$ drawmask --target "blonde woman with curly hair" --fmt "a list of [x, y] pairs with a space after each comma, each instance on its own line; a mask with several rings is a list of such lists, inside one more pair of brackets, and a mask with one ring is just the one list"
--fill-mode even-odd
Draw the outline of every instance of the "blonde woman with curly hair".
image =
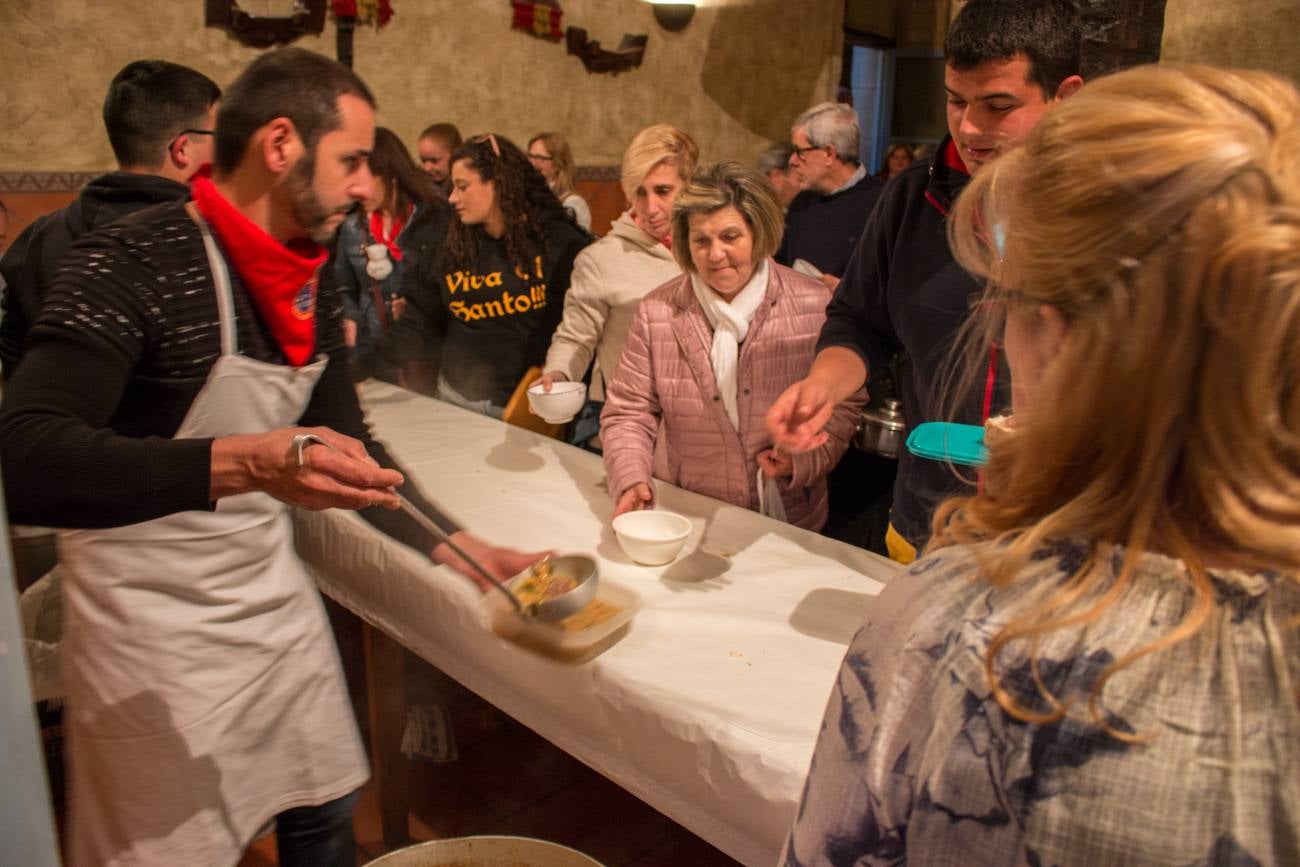
[[1300, 196], [1300, 95], [1290, 84], [1264, 74], [1162, 65], [1100, 79], [1049, 112], [1022, 147], [978, 173], [959, 202], [949, 231], [958, 261], [989, 286], [979, 302], [984, 335], [1001, 340], [1011, 367], [1014, 417], [987, 441], [989, 456], [979, 493], [950, 500], [937, 511], [929, 551], [882, 593], [847, 655], [832, 694], [784, 864], [1300, 864]]

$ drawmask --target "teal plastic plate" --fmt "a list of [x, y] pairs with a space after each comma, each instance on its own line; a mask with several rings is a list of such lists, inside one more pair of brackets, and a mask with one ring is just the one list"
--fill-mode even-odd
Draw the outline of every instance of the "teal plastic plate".
[[907, 437], [906, 446], [910, 452], [920, 457], [969, 466], [981, 466], [987, 461], [987, 452], [984, 446], [984, 426], [939, 422], [926, 422], [915, 427]]

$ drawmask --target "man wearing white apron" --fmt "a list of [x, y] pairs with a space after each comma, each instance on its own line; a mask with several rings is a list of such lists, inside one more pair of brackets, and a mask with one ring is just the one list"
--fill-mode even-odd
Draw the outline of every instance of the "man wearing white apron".
[[[258, 830], [275, 818], [282, 865], [353, 865], [350, 807], [368, 769], [321, 601], [294, 549], [286, 502], [314, 508], [395, 507], [397, 486], [502, 576], [521, 570], [535, 557], [489, 546], [469, 536], [417, 496], [366, 428], [348, 370], [338, 298], [330, 285], [317, 286], [327, 245], [347, 209], [371, 193], [367, 157], [373, 142], [373, 97], [352, 71], [306, 50], [286, 49], [262, 55], [231, 85], [218, 117], [214, 178], [195, 181], [192, 204], [161, 204], [89, 237], [69, 254], [32, 332], [31, 346], [0, 407], [0, 454], [12, 520], [68, 527], [59, 549], [65, 570], [70, 788], [69, 865], [234, 865]], [[448, 551], [404, 515], [372, 508], [364, 513], [372, 523], [445, 563]], [[302, 423], [339, 449], [311, 449], [300, 467], [290, 446]]]

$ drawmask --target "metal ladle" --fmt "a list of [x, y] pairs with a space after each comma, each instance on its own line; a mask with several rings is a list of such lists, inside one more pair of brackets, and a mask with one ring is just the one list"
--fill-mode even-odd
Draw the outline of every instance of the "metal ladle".
[[[449, 534], [421, 511], [395, 488], [392, 492], [397, 497], [400, 507], [421, 526], [442, 542], [506, 597], [521, 618], [548, 621], [561, 620], [583, 609], [594, 597], [597, 586], [596, 563], [591, 558], [581, 555], [568, 555], [553, 559], [548, 555], [504, 584], [497, 579], [476, 560], [450, 538]], [[554, 569], [571, 573], [568, 577], [575, 581], [575, 586], [570, 590], [525, 606], [507, 585], [513, 585], [530, 577], [534, 569], [549, 561]], [[338, 448], [315, 434], [301, 434], [294, 437], [292, 443], [299, 467], [305, 466], [304, 455], [306, 447], [312, 444], [320, 444], [338, 452]]]

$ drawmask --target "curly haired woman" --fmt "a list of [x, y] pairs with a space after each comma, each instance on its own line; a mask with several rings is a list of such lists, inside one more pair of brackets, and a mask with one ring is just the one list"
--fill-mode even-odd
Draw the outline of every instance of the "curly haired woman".
[[390, 363], [431, 359], [438, 367], [436, 397], [497, 418], [526, 369], [543, 362], [552, 334], [561, 317], [574, 259], [590, 240], [519, 149], [503, 136], [488, 134], [468, 140], [453, 152], [451, 165], [452, 191], [449, 199], [458, 217], [450, 226], [440, 254], [430, 261], [414, 264], [405, 285], [407, 304], [403, 315], [377, 350]]

